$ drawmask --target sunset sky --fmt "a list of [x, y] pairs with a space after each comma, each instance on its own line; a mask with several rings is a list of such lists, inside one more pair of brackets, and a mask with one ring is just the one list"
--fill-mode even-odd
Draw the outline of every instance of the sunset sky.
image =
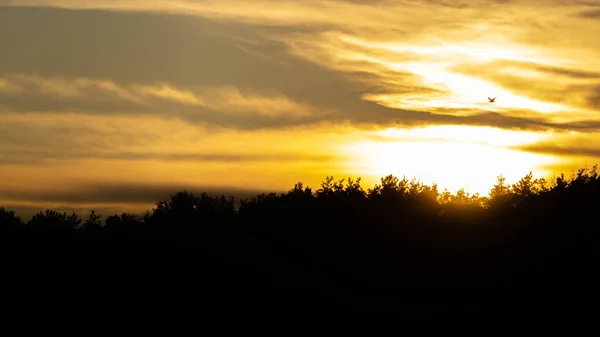
[[[372, 187], [384, 175], [415, 177], [453, 191], [461, 188], [486, 194], [501, 173], [512, 183], [531, 171], [537, 176], [546, 177], [600, 162], [600, 1], [586, 0], [432, 0], [410, 1], [361, 0], [316, 1], [310, 0], [0, 0], [0, 204], [13, 209], [50, 208], [141, 210], [151, 208], [154, 201], [180, 189], [247, 196], [259, 191], [286, 191], [299, 180], [316, 189], [325, 176], [362, 178], [366, 187]], [[498, 97], [490, 104], [487, 97]]]

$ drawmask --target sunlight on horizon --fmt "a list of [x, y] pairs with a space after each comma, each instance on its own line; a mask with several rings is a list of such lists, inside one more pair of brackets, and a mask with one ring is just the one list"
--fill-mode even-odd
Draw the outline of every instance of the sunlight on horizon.
[[[546, 76], [537, 69], [513, 69], [502, 62], [522, 62], [551, 66], [572, 65], [572, 61], [551, 53], [540, 47], [526, 46], [514, 42], [508, 37], [497, 35], [484, 40], [447, 41], [440, 38], [418, 41], [374, 43], [354, 36], [342, 35], [336, 38], [352, 46], [360, 46], [363, 51], [337, 49], [338, 59], [367, 62], [402, 76], [409, 74], [417, 76], [397, 79], [386, 73], [381, 76], [391, 78], [385, 91], [364, 93], [362, 98], [391, 108], [424, 111], [461, 116], [490, 111], [511, 116], [544, 116], [550, 121], [568, 122], [591, 115], [589, 111], [532, 97], [510, 87], [493, 79], [509, 77], [517, 70], [519, 76], [540, 79]], [[390, 174], [418, 179], [428, 184], [434, 183], [453, 192], [463, 188], [472, 193], [487, 195], [500, 174], [510, 183], [515, 183], [531, 171], [538, 178], [550, 178], [554, 172], [551, 168], [567, 161], [563, 156], [520, 151], [516, 147], [553, 140], [552, 131], [543, 133], [503, 130], [491, 127], [447, 125], [405, 129], [384, 128], [374, 133], [375, 138], [349, 144], [342, 150], [360, 157], [354, 164], [355, 169], [374, 178], [376, 184], [381, 176]], [[420, 90], [408, 91], [403, 88], [409, 82]], [[497, 97], [494, 103], [488, 102], [488, 97]], [[372, 73], [380, 73], [379, 68], [373, 68]], [[565, 116], [564, 111], [572, 112]]]
[[405, 176], [409, 179], [415, 178], [427, 184], [437, 183], [441, 190], [447, 189], [453, 193], [464, 188], [467, 192], [487, 195], [500, 174], [505, 177], [508, 183], [515, 183], [531, 171], [537, 177], [548, 177], [552, 172], [545, 167], [561, 162], [558, 158], [553, 156], [528, 153], [506, 147], [533, 143], [547, 138], [550, 134], [537, 134], [529, 132], [518, 132], [488, 128], [453, 126], [430, 127], [407, 129], [390, 129], [374, 132], [383, 139], [360, 141], [343, 147], [343, 151], [355, 154], [358, 158], [353, 164], [356, 170], [372, 177], [377, 184], [379, 178], [390, 174], [400, 177]]

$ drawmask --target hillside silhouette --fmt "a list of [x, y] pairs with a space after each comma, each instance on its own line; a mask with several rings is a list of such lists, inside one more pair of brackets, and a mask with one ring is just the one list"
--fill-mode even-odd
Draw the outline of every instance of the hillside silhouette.
[[531, 312], [548, 315], [587, 310], [597, 302], [600, 220], [600, 180], [598, 166], [581, 170], [569, 178], [561, 175], [552, 182], [536, 178], [530, 173], [511, 186], [500, 176], [488, 196], [472, 195], [462, 190], [454, 194], [416, 181], [388, 175], [372, 188], [364, 189], [360, 180], [326, 178], [316, 190], [298, 183], [286, 193], [264, 193], [242, 201], [237, 208], [233, 197], [177, 192], [142, 215], [125, 213], [101, 217], [93, 211], [84, 216], [44, 210], [25, 222], [8, 209], [0, 208], [0, 234], [4, 242], [75, 243], [128, 242], [129, 247], [163, 247], [138, 258], [107, 253], [106, 258], [113, 266], [102, 270], [132, 276], [138, 271], [146, 284], [160, 271], [168, 275], [170, 290], [185, 297], [204, 295], [202, 302], [221, 308], [227, 303], [229, 310], [252, 310], [257, 306], [269, 306], [273, 310], [284, 308], [319, 310], [401, 312], [404, 317], [432, 317], [437, 314], [472, 314], [493, 311], [527, 315]]

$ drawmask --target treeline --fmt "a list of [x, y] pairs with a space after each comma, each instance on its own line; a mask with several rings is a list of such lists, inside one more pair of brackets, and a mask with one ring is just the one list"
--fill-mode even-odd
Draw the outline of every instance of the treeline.
[[[236, 210], [234, 197], [212, 196], [205, 193], [198, 195], [185, 191], [175, 193], [168, 199], [157, 202], [156, 207], [142, 215], [133, 213], [117, 214], [103, 218], [92, 210], [85, 220], [76, 213], [69, 214], [50, 210], [40, 211], [26, 222], [9, 210], [0, 206], [0, 226], [6, 234], [65, 235], [70, 237], [93, 238], [101, 236], [104, 231], [109, 237], [130, 236], [153, 230], [181, 232], [183, 238], [191, 238], [185, 232], [199, 227], [231, 226], [241, 223], [248, 223], [257, 229], [277, 218], [281, 221], [298, 222], [300, 218], [309, 223], [325, 222], [332, 226], [343, 223], [356, 223], [364, 228], [373, 227], [372, 222], [397, 222], [394, 231], [416, 224], [429, 223], [445, 224], [445, 228], [465, 229], [467, 224], [473, 225], [478, 224], [477, 229], [487, 229], [483, 224], [509, 215], [512, 221], [556, 221], [568, 215], [570, 220], [582, 219], [587, 215], [582, 212], [593, 211], [598, 195], [599, 177], [597, 165], [589, 169], [581, 169], [569, 178], [562, 175], [550, 183], [544, 179], [534, 179], [531, 172], [515, 184], [509, 185], [501, 175], [488, 195], [470, 194], [463, 190], [453, 193], [439, 190], [437, 185], [429, 186], [416, 180], [400, 179], [392, 175], [382, 178], [380, 184], [365, 190], [361, 185], [361, 179], [342, 179], [338, 181], [328, 176], [316, 191], [298, 182], [288, 193], [263, 193], [249, 199], [240, 200], [240, 205]], [[177, 238], [160, 234], [158, 238]], [[285, 231], [287, 226], [282, 223], [280, 229]]]
[[[360, 180], [326, 178], [316, 190], [298, 183], [286, 193], [265, 193], [242, 201], [237, 209], [233, 197], [200, 195], [182, 191], [156, 203], [156, 207], [142, 215], [124, 213], [104, 218], [92, 211], [85, 220], [78, 215], [47, 210], [36, 214], [26, 223], [9, 210], [0, 207], [0, 228], [2, 238], [56, 240], [168, 240], [185, 242], [191, 251], [208, 256], [230, 269], [260, 271], [278, 286], [302, 288], [313, 287], [337, 299], [363, 308], [375, 302], [378, 308], [396, 307], [402, 302], [431, 307], [432, 303], [463, 303], [462, 308], [473, 308], [487, 301], [507, 303], [525, 298], [538, 303], [557, 303], [568, 299], [562, 289], [566, 277], [577, 281], [577, 287], [570, 283], [570, 291], [587, 291], [587, 298], [594, 286], [600, 234], [600, 181], [598, 166], [581, 170], [568, 179], [563, 174], [552, 182], [532, 177], [530, 173], [511, 186], [500, 176], [488, 196], [472, 195], [461, 190], [453, 194], [414, 180], [400, 179], [391, 175], [381, 179], [380, 183], [365, 191]], [[546, 294], [552, 288], [551, 298]]]

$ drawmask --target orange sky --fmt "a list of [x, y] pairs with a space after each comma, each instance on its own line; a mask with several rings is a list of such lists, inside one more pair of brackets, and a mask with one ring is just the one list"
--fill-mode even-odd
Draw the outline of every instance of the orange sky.
[[[25, 208], [56, 207], [122, 209], [148, 209], [154, 200], [180, 188], [250, 194], [256, 191], [287, 190], [300, 180], [316, 188], [326, 175], [361, 177], [368, 188], [386, 174], [419, 178], [454, 191], [461, 188], [486, 194], [500, 173], [512, 183], [532, 170], [536, 176], [549, 176], [599, 162], [600, 120], [600, 39], [600, 1], [501, 0], [465, 1], [342, 1], [141, 0], [125, 1], [87, 0], [0, 0], [0, 177], [0, 205]], [[486, 97], [498, 97], [491, 105]]]

